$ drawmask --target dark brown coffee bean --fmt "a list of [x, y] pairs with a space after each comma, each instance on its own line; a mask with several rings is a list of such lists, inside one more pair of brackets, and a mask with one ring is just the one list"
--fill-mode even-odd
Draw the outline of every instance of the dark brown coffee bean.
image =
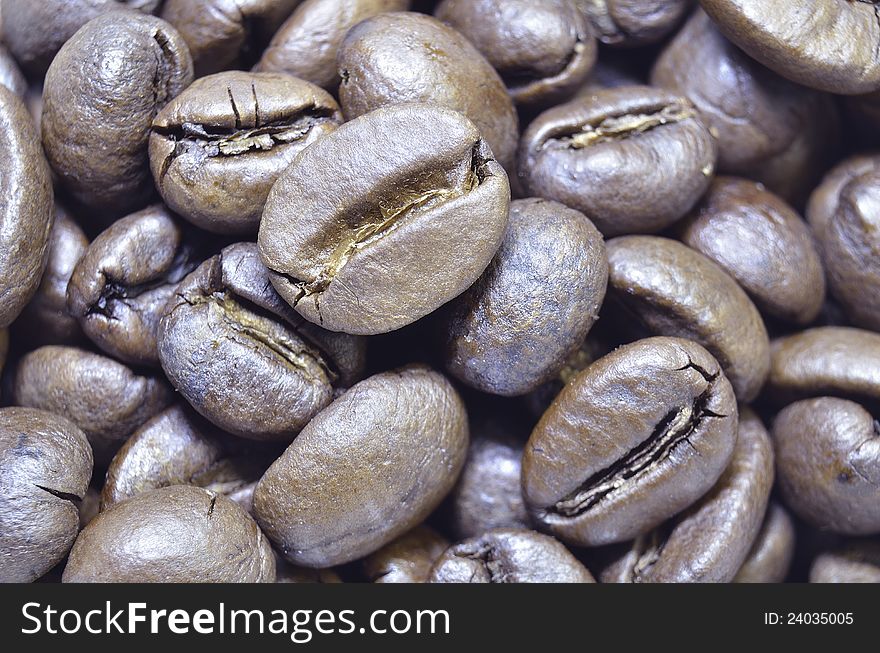
[[200, 263], [199, 250], [191, 241], [199, 236], [186, 238], [179, 222], [163, 205], [154, 205], [115, 222], [92, 242], [73, 270], [67, 290], [67, 306], [69, 313], [77, 319], [86, 335], [105, 352], [125, 362], [136, 365], [159, 365], [155, 333], [166, 304], [180, 281]]
[[202, 415], [227, 432], [258, 440], [289, 440], [322, 408], [331, 402], [334, 388], [351, 386], [362, 374], [365, 362], [364, 340], [352, 336], [330, 333], [303, 321], [272, 289], [254, 243], [241, 243], [229, 246], [195, 270], [179, 285], [164, 311], [157, 334], [159, 358], [166, 375], [183, 397]]
[[741, 401], [755, 399], [764, 382], [769, 365], [769, 342], [766, 328], [755, 306], [736, 282], [719, 266], [694, 250], [669, 239], [647, 236], [629, 236], [613, 239], [607, 243], [609, 262], [609, 294], [624, 310], [627, 316], [645, 325], [651, 333], [692, 339], [707, 348], [718, 361]]
[[253, 520], [240, 506], [221, 494], [190, 486], [172, 486], [147, 492], [117, 504], [100, 514], [81, 532], [72, 549], [62, 578], [66, 583], [229, 582], [273, 582], [275, 578], [275, 562], [271, 547]]
[[268, 198], [260, 226], [259, 240], [260, 254], [276, 290], [305, 318], [333, 331], [367, 335], [388, 332], [416, 321], [467, 289], [487, 267], [502, 241], [509, 208], [509, 181], [474, 125], [459, 113], [439, 107], [412, 104], [378, 110], [347, 123], [304, 150], [277, 181]]
[[468, 430], [464, 405], [447, 379], [427, 368], [417, 367], [376, 375], [354, 386], [310, 422], [283, 454], [270, 468], [256, 487], [253, 506], [259, 524], [287, 560], [295, 564], [318, 568], [341, 564], [370, 554], [422, 522], [452, 488], [464, 463], [468, 442]]
[[559, 542], [553, 538], [530, 530], [512, 529], [498, 529], [453, 545], [435, 563], [429, 580], [433, 583], [594, 583], [595, 579], [585, 567]]
[[855, 324], [880, 331], [880, 262], [877, 255], [880, 250], [880, 157], [852, 157], [832, 170], [812, 195], [807, 214], [822, 252], [831, 292]]
[[39, 286], [33, 298], [22, 312], [15, 324], [16, 338], [34, 347], [51, 344], [76, 344], [84, 339], [78, 321], [67, 312], [67, 287], [74, 268], [89, 246], [89, 241], [83, 231], [62, 206], [56, 203], [54, 221], [49, 239], [48, 261]]
[[433, 564], [449, 548], [449, 542], [430, 527], [422, 525], [396, 539], [364, 559], [363, 566], [366, 577], [373, 583], [427, 583]]
[[155, 12], [162, 0], [37, 0], [3, 0], [2, 40], [7, 44], [17, 60], [31, 76], [38, 77], [45, 73], [56, 53], [81, 27], [94, 18], [112, 11], [129, 8], [148, 13]]
[[553, 377], [563, 366], [566, 358], [583, 340], [596, 319], [606, 291], [608, 275], [607, 260], [602, 235], [584, 215], [555, 202], [538, 199], [512, 201], [506, 234], [497, 253], [487, 269], [474, 285], [451, 304], [449, 312], [440, 322], [445, 342], [445, 366], [451, 374], [471, 387], [490, 393], [511, 396], [525, 394]]
[[192, 223], [209, 231], [230, 234], [252, 234], [257, 232], [265, 200], [274, 182], [300, 151], [342, 122], [341, 112], [331, 95], [311, 84], [284, 74], [228, 71], [197, 80], [161, 110], [153, 122], [149, 148], [152, 173], [159, 191], [170, 207]]
[[299, 584], [303, 583], [312, 584], [337, 584], [343, 582], [338, 573], [331, 569], [313, 569], [291, 565], [284, 561], [280, 556], [276, 555], [276, 574], [275, 583], [291, 583]]
[[382, 107], [411, 102], [422, 102], [438, 105], [459, 111], [472, 120], [499, 161], [507, 171], [513, 172], [518, 136], [517, 115], [502, 80], [483, 56], [463, 35], [429, 16], [406, 12], [377, 15], [360, 23], [349, 31], [339, 51], [337, 62], [342, 80], [338, 95], [346, 118], [351, 119]]
[[67, 418], [84, 431], [94, 449], [96, 463], [107, 463], [118, 448], [136, 428], [170, 404], [172, 391], [161, 378], [154, 376], [140, 376], [124, 365], [112, 359], [72, 347], [46, 346], [27, 354], [19, 363], [14, 386], [16, 404], [47, 410]]
[[258, 59], [263, 49], [275, 32], [301, 0], [165, 0], [160, 15], [178, 30], [191, 52], [196, 73], [199, 77], [231, 67], [248, 66]]
[[677, 228], [681, 240], [716, 263], [735, 279], [763, 312], [771, 316], [799, 324], [808, 324], [818, 316], [825, 298], [825, 278], [819, 254], [808, 226], [789, 205], [754, 182], [728, 177], [720, 177], [715, 179], [707, 194], [691, 214]]
[[406, 11], [411, 4], [410, 0], [304, 0], [275, 34], [254, 70], [262, 72], [277, 72], [289, 74], [335, 92], [341, 82], [336, 63], [337, 53], [345, 36], [350, 29], [367, 18], [386, 12]]
[[745, 560], [761, 528], [773, 482], [773, 449], [768, 433], [758, 417], [746, 408], [741, 414], [736, 444], [730, 464], [710, 492], [672, 522], [636, 539], [623, 556], [604, 570], [600, 577], [602, 582], [648, 583], [731, 582]]
[[794, 554], [795, 546], [795, 529], [793, 521], [785, 509], [778, 503], [771, 501], [761, 529], [746, 559], [733, 580], [736, 583], [782, 583], [788, 574]]
[[733, 391], [716, 360], [698, 344], [680, 338], [649, 338], [617, 349], [580, 373], [562, 391], [532, 432], [523, 457], [523, 499], [539, 525], [570, 544], [595, 546], [628, 540], [648, 531], [695, 502], [716, 483], [733, 455], [737, 429], [737, 409]]
[[709, 185], [714, 171], [717, 153], [715, 141], [688, 100], [669, 92], [644, 86], [634, 86], [602, 90], [545, 111], [525, 131], [520, 144], [518, 164], [518, 177], [529, 194], [561, 202], [586, 214], [606, 236], [659, 231], [676, 221], [691, 209]]
[[657, 42], [674, 30], [688, 11], [690, 4], [688, 0], [575, 0], [579, 8], [590, 21], [600, 41], [608, 45], [623, 47], [639, 46]]
[[192, 63], [185, 44], [178, 33], [164, 20], [131, 11], [108, 13], [92, 20], [62, 47], [47, 73], [43, 96], [42, 131], [43, 144], [49, 161], [61, 184], [78, 203], [95, 211], [101, 216], [113, 218], [142, 207], [154, 193], [147, 152], [150, 125], [157, 112], [192, 81]]
[[92, 450], [83, 432], [68, 420], [44, 411], [27, 408], [2, 408], [0, 412], [0, 553], [0, 582], [32, 582], [43, 575], [64, 558], [74, 541], [79, 530], [79, 503], [85, 494], [92, 472]]
[[28, 89], [26, 81], [15, 60], [4, 45], [0, 42], [0, 85], [4, 86], [18, 96], [24, 98]]
[[832, 97], [795, 84], [760, 65], [723, 37], [705, 13], [699, 9], [657, 59], [651, 74], [652, 83], [688, 97], [699, 111], [703, 120], [718, 141], [718, 172], [755, 179], [786, 199], [800, 204], [818, 181], [839, 141], [839, 123]]
[[0, 86], [0, 132], [3, 136], [0, 148], [0, 233], [0, 329], [6, 328], [18, 316], [37, 290], [47, 261], [50, 232], [53, 220], [53, 193], [50, 174], [29, 114], [22, 100], [4, 86]]
[[435, 10], [435, 16], [467, 37], [500, 75], [517, 105], [527, 108], [537, 108], [551, 106], [570, 97], [585, 81], [596, 60], [596, 42], [587, 19], [571, 0], [442, 0]]
[[821, 529], [852, 535], [866, 535], [880, 533], [880, 503], [877, 499], [880, 488], [880, 423], [863, 407], [851, 401], [827, 397], [799, 401], [785, 408], [776, 418], [773, 430], [777, 456], [777, 467], [782, 495], [787, 505], [802, 518]]
[[880, 38], [880, 26], [873, 1], [797, 0], [700, 0], [701, 4], [726, 36], [750, 55], [773, 70], [801, 84], [826, 91], [844, 94], [864, 93], [880, 88], [880, 51], [876, 46]]
[[880, 402], [880, 335], [869, 331], [843, 327], [823, 327], [806, 330], [774, 341], [771, 347], [771, 363], [766, 395], [780, 403], [785, 403], [804, 398], [829, 395], [871, 402]]
[[823, 553], [816, 558], [811, 566], [809, 578], [811, 583], [880, 583], [880, 541], [875, 540], [854, 540], [840, 549]]

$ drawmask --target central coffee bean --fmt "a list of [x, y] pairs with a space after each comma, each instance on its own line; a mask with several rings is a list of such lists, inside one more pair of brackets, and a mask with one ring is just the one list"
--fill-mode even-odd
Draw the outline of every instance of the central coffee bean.
[[523, 457], [523, 493], [526, 505], [539, 525], [570, 544], [595, 546], [628, 540], [644, 533], [695, 502], [718, 480], [731, 458], [737, 435], [737, 406], [733, 391], [716, 360], [704, 349], [692, 341], [662, 337], [642, 340], [622, 347], [599, 360], [575, 377], [561, 392], [532, 432]]
[[508, 217], [509, 191], [508, 179], [474, 125], [462, 115], [448, 109], [425, 105], [402, 105], [376, 111], [349, 122], [301, 152], [272, 188], [264, 211], [259, 234], [260, 255], [278, 292], [307, 319], [333, 331], [370, 335], [398, 329], [426, 315], [467, 289], [487, 267], [501, 242]]

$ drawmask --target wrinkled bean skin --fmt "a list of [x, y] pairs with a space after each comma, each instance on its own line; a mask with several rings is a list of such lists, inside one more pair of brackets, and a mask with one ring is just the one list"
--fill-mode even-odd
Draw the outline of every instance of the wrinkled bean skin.
[[[464, 463], [468, 442], [468, 428], [464, 405], [451, 385], [442, 376], [426, 368], [416, 367], [375, 375], [355, 385], [312, 420], [260, 480], [254, 495], [254, 509], [258, 524], [290, 563], [319, 568], [345, 563], [370, 554], [422, 522], [452, 488]], [[416, 413], [412, 405], [421, 406]]]
[[520, 142], [518, 165], [519, 180], [530, 195], [559, 201], [586, 214], [606, 237], [629, 233], [646, 233], [660, 231], [680, 218], [691, 209], [707, 188], [714, 172], [717, 155], [716, 142], [688, 100], [675, 94], [645, 86], [633, 86], [599, 90], [544, 112], [529, 125]]
[[880, 401], [880, 335], [866, 330], [843, 327], [818, 327], [774, 340], [771, 347], [771, 363], [766, 392], [767, 396], [780, 403], [787, 403], [798, 399], [828, 395], [875, 402]]
[[431, 17], [408, 12], [396, 12], [379, 15], [361, 22], [348, 32], [338, 53], [337, 62], [342, 82], [339, 88], [339, 96], [345, 117], [349, 120], [379, 108], [403, 103], [420, 102], [440, 105], [460, 112], [472, 120], [505, 170], [513, 172], [517, 145], [518, 121], [512, 101], [500, 77], [480, 53], [463, 35]]
[[158, 366], [156, 331], [165, 306], [180, 281], [200, 263], [198, 249], [187, 240], [178, 219], [162, 205], [154, 205], [117, 221], [96, 237], [76, 264], [67, 287], [67, 312], [77, 319], [83, 331], [102, 351], [128, 364]]
[[190, 486], [172, 486], [146, 492], [103, 511], [85, 527], [75, 542], [63, 574], [64, 583], [154, 583], [275, 582], [275, 560], [268, 542], [250, 516], [238, 505], [223, 495]]
[[424, 583], [428, 582], [433, 564], [449, 548], [449, 543], [445, 538], [429, 527], [422, 525], [396, 539], [364, 559], [363, 566], [366, 577], [373, 583]]
[[56, 203], [54, 222], [50, 233], [47, 264], [39, 286], [33, 298], [24, 309], [15, 324], [16, 337], [34, 347], [51, 344], [66, 345], [75, 344], [83, 340], [83, 334], [78, 322], [67, 310], [67, 289], [73, 270], [89, 246], [89, 241], [83, 231], [62, 206]]
[[164, 0], [160, 16], [178, 30], [191, 52], [196, 74], [199, 77], [241, 64], [248, 65], [258, 58], [264, 46], [301, 0]]
[[761, 529], [745, 561], [733, 579], [735, 583], [782, 583], [788, 574], [794, 554], [795, 544], [795, 529], [793, 521], [785, 509], [778, 503], [771, 501]]
[[15, 60], [4, 45], [0, 42], [0, 85], [4, 86], [23, 99], [27, 91], [27, 83]]
[[431, 572], [429, 582], [436, 583], [595, 583], [593, 576], [561, 543], [549, 536], [523, 529], [496, 529], [452, 546], [436, 561]]
[[435, 10], [435, 16], [467, 37], [496, 69], [517, 105], [524, 108], [537, 108], [551, 106], [570, 97], [587, 78], [596, 60], [596, 43], [587, 19], [571, 0], [442, 0]]
[[880, 331], [880, 262], [877, 257], [880, 252], [880, 157], [860, 157], [847, 160], [831, 170], [811, 196], [807, 212], [808, 219], [817, 237], [823, 256], [831, 293], [856, 325]]
[[676, 338], [648, 338], [620, 348], [589, 366], [564, 388], [533, 430], [523, 456], [523, 498], [537, 524], [569, 544], [597, 547], [638, 537], [695, 502], [714, 485], [732, 457], [737, 433], [737, 408], [732, 388], [716, 360], [696, 343]]
[[0, 329], [8, 327], [21, 312], [37, 290], [47, 262], [50, 232], [53, 222], [53, 192], [49, 170], [28, 112], [22, 100], [4, 86], [0, 86], [0, 131], [3, 135], [0, 148], [0, 253]]
[[722, 173], [755, 179], [786, 199], [801, 204], [818, 180], [839, 139], [839, 125], [832, 99], [826, 95], [795, 84], [760, 65], [723, 37], [705, 13], [699, 9], [657, 59], [651, 73], [651, 83], [685, 96], [697, 107], [704, 122], [718, 141], [718, 170]]
[[199, 413], [225, 431], [250, 439], [289, 441], [317, 412], [331, 402], [335, 387], [348, 387], [361, 375], [365, 360], [364, 340], [355, 337], [327, 332], [302, 320], [273, 290], [253, 242], [233, 244], [201, 265], [180, 284], [166, 306], [157, 333], [159, 360], [171, 383]]
[[568, 356], [584, 339], [598, 315], [607, 287], [608, 270], [603, 237], [586, 216], [559, 203], [536, 199], [512, 201], [505, 238], [488, 268], [473, 286], [451, 304], [449, 315], [439, 323], [445, 338], [445, 368], [462, 382], [481, 391], [508, 396], [522, 395], [536, 388], [557, 374]]
[[448, 109], [425, 105], [404, 105], [381, 109], [350, 121], [301, 152], [272, 188], [262, 217], [258, 241], [261, 258], [270, 272], [270, 280], [280, 295], [308, 320], [330, 330], [362, 335], [385, 333], [410, 324], [463, 292], [484, 272], [501, 243], [507, 222], [510, 193], [508, 179], [471, 121]]
[[248, 451], [244, 441], [236, 441], [214, 428], [191, 411], [180, 406], [172, 406], [152, 418], [135, 431], [115, 455], [108, 469], [101, 496], [102, 510], [131, 497], [154, 489], [175, 485], [195, 485], [230, 497], [247, 508], [246, 488], [259, 478], [272, 461], [259, 451]]
[[880, 51], [875, 47], [880, 39], [880, 23], [876, 16], [876, 8], [872, 1], [780, 0], [700, 0], [701, 5], [727, 37], [751, 56], [778, 73], [803, 85], [838, 94], [853, 94], [866, 93], [880, 88]]
[[83, 432], [68, 420], [44, 411], [27, 408], [2, 408], [0, 412], [0, 552], [0, 582], [31, 582], [42, 576], [63, 559], [72, 545], [79, 530], [79, 502], [85, 494], [92, 472], [93, 461], [91, 448]]
[[767, 376], [769, 364], [769, 341], [765, 325], [755, 306], [736, 282], [719, 266], [698, 252], [672, 240], [650, 236], [629, 236], [613, 239], [606, 244], [609, 261], [609, 296], [625, 310], [627, 315], [644, 324], [652, 333], [692, 339], [707, 348], [720, 363], [740, 401], [750, 401], [756, 397]]
[[867, 535], [880, 533], [880, 504], [877, 499], [880, 482], [880, 425], [867, 410], [855, 402], [831, 397], [822, 397], [796, 402], [785, 408], [776, 418], [773, 430], [777, 456], [777, 467], [782, 495], [787, 505], [801, 517], [818, 528], [848, 535]]
[[728, 177], [720, 177], [715, 179], [707, 194], [693, 212], [677, 227], [682, 242], [715, 262], [736, 280], [760, 309], [768, 315], [801, 325], [809, 324], [818, 316], [825, 298], [825, 279], [821, 261], [810, 230], [800, 216], [782, 200], [754, 182]]
[[299, 152], [342, 122], [341, 111], [332, 96], [311, 84], [284, 74], [228, 71], [199, 79], [163, 108], [153, 122], [149, 145], [151, 170], [159, 192], [170, 207], [195, 225], [212, 232], [239, 235], [256, 233], [266, 198], [274, 182]]
[[109, 12], [128, 8], [151, 14], [162, 4], [160, 0], [2, 0], [3, 19], [2, 24], [2, 39], [25, 70], [30, 76], [38, 77], [44, 74], [58, 51], [81, 27], [94, 18]]
[[601, 582], [656, 583], [726, 583], [732, 581], [746, 558], [760, 530], [773, 482], [773, 449], [768, 433], [758, 417], [746, 408], [741, 414], [736, 444], [731, 462], [713, 489], [696, 504], [666, 526], [638, 538], [624, 556], [604, 570], [600, 576]]
[[97, 216], [111, 219], [143, 207], [154, 193], [147, 151], [150, 124], [161, 107], [191, 83], [193, 77], [191, 57], [180, 35], [164, 20], [134, 12], [112, 12], [92, 20], [63, 46], [49, 68], [45, 80], [41, 126], [43, 145], [49, 161], [61, 184], [79, 204], [96, 212]]
[[26, 355], [19, 363], [14, 382], [15, 404], [47, 410], [67, 418], [84, 431], [94, 450], [96, 462], [106, 464], [121, 444], [137, 427], [170, 404], [171, 391], [162, 378], [150, 375], [142, 376], [115, 360], [74, 347], [44, 346]]
[[280, 72], [289, 74], [317, 85], [334, 93], [341, 82], [336, 63], [337, 54], [344, 37], [350, 29], [362, 21], [385, 12], [397, 12], [409, 10], [410, 0], [304, 0], [275, 34], [253, 70], [263, 72]]
[[604, 44], [621, 47], [629, 47], [647, 45], [661, 40], [679, 24], [689, 9], [689, 0], [574, 0], [579, 8], [591, 22], [599, 40]]
[[815, 559], [810, 570], [809, 579], [811, 583], [880, 583], [880, 542], [873, 540], [854, 540], [839, 550], [822, 553]]

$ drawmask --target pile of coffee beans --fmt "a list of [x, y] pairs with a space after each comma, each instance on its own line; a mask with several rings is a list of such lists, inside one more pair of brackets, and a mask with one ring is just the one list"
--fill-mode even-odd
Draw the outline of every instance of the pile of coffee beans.
[[133, 582], [880, 582], [880, 1], [856, 0], [0, 0], [0, 581]]

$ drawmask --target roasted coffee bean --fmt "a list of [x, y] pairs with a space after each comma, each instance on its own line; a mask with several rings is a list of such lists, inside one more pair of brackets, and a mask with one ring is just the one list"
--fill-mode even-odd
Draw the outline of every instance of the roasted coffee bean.
[[608, 276], [607, 259], [602, 235], [584, 215], [555, 202], [538, 199], [512, 201], [506, 234], [500, 248], [487, 269], [473, 286], [451, 304], [449, 312], [440, 322], [445, 342], [445, 364], [448, 371], [464, 383], [482, 391], [502, 395], [521, 395], [533, 390], [559, 372], [568, 356], [583, 340], [596, 319], [606, 291]]
[[177, 29], [191, 52], [196, 73], [199, 77], [231, 67], [251, 64], [259, 58], [263, 48], [301, 0], [165, 0], [160, 15]]
[[596, 60], [596, 42], [587, 19], [571, 0], [442, 0], [435, 10], [435, 16], [460, 32], [470, 40], [500, 75], [517, 105], [526, 108], [546, 107], [567, 99], [584, 83]]
[[877, 499], [880, 488], [880, 423], [860, 405], [848, 400], [826, 397], [798, 401], [788, 406], [777, 416], [773, 428], [777, 455], [777, 467], [783, 499], [800, 517], [819, 528], [849, 535], [867, 535], [880, 533], [880, 503]]
[[382, 107], [413, 102], [431, 103], [459, 111], [472, 120], [498, 160], [507, 171], [513, 172], [518, 136], [517, 115], [502, 80], [480, 52], [460, 33], [430, 17], [410, 12], [396, 12], [379, 15], [361, 22], [348, 32], [339, 51], [337, 60], [341, 82], [338, 95], [345, 115], [348, 120]]
[[679, 236], [684, 243], [714, 261], [739, 283], [761, 310], [768, 315], [798, 324], [808, 324], [818, 316], [825, 298], [825, 279], [821, 261], [809, 228], [797, 213], [783, 201], [754, 182], [728, 177], [718, 177], [713, 183], [708, 192], [692, 213], [678, 228]]
[[333, 331], [367, 335], [388, 332], [414, 322], [467, 289], [487, 267], [502, 241], [509, 208], [509, 180], [471, 121], [451, 110], [425, 105], [404, 105], [381, 109], [347, 123], [303, 151], [272, 187], [262, 218], [259, 235], [260, 254], [276, 290], [305, 318]]
[[365, 343], [361, 338], [328, 332], [303, 321], [272, 289], [254, 243], [241, 243], [229, 246], [195, 270], [176, 289], [159, 324], [157, 339], [161, 364], [172, 384], [199, 413], [227, 432], [258, 440], [289, 440], [332, 399], [334, 388], [351, 386], [362, 373], [365, 362]]
[[386, 12], [407, 11], [411, 0], [304, 0], [275, 34], [254, 70], [264, 72], [279, 72], [289, 74], [335, 92], [341, 82], [336, 63], [337, 53], [345, 36], [350, 29], [367, 18]]
[[854, 540], [840, 549], [823, 553], [816, 557], [811, 567], [809, 577], [810, 583], [880, 583], [880, 541], [874, 540]]
[[150, 125], [157, 112], [193, 80], [192, 63], [185, 44], [178, 33], [164, 20], [131, 11], [121, 11], [100, 16], [91, 21], [66, 42], [53, 61], [46, 76], [43, 95], [42, 138], [47, 157], [61, 184], [78, 203], [107, 218], [112, 218], [143, 207], [154, 193], [147, 152]]
[[605, 569], [600, 576], [601, 582], [658, 583], [730, 582], [740, 569], [760, 531], [773, 481], [773, 449], [769, 435], [758, 417], [746, 408], [741, 414], [736, 444], [731, 462], [714, 487], [697, 503], [670, 523], [636, 539], [623, 556]]
[[0, 329], [6, 328], [18, 316], [37, 290], [47, 261], [50, 232], [53, 220], [53, 193], [50, 174], [29, 114], [22, 100], [4, 86], [0, 85], [0, 132], [3, 136], [0, 148], [0, 253]]
[[69, 314], [76, 318], [86, 335], [103, 351], [122, 361], [136, 365], [159, 365], [155, 333], [166, 304], [181, 280], [201, 262], [199, 249], [186, 238], [179, 222], [163, 205], [154, 205], [115, 222], [91, 243], [74, 269], [67, 288], [67, 306]]
[[519, 178], [528, 194], [561, 202], [586, 214], [606, 236], [659, 231], [676, 221], [691, 209], [707, 188], [714, 172], [717, 154], [715, 141], [688, 100], [669, 92], [644, 86], [634, 86], [602, 90], [545, 111], [525, 131], [520, 144], [518, 167]]
[[229, 71], [199, 79], [163, 108], [153, 122], [149, 148], [151, 169], [159, 192], [170, 207], [192, 223], [209, 231], [227, 234], [256, 234], [266, 198], [274, 182], [300, 151], [342, 122], [342, 116], [332, 96], [311, 84], [284, 74]]
[[687, 97], [696, 107], [705, 123], [718, 142], [718, 172], [752, 178], [764, 184], [772, 191], [800, 204], [818, 181], [839, 140], [839, 125], [833, 101], [829, 96], [795, 84], [760, 65], [724, 38], [704, 12], [699, 9], [657, 59], [651, 74], [652, 83]]
[[92, 451], [83, 432], [68, 420], [44, 411], [27, 408], [2, 408], [0, 412], [0, 553], [0, 582], [31, 582], [42, 576], [63, 559], [73, 544], [79, 529], [79, 506], [88, 486], [93, 464]]
[[27, 91], [27, 83], [16, 62], [4, 45], [0, 42], [0, 85], [4, 86], [18, 96], [24, 98]]
[[842, 327], [821, 327], [807, 330], [775, 340], [771, 347], [771, 363], [766, 395], [780, 403], [785, 403], [804, 398], [829, 395], [869, 402], [880, 402], [880, 335], [866, 330]]
[[594, 546], [624, 541], [645, 533], [694, 503], [714, 485], [732, 458], [737, 435], [737, 407], [732, 388], [716, 360], [697, 343], [677, 338], [648, 338], [620, 348], [591, 365], [565, 386], [533, 431], [523, 455], [523, 497], [533, 517], [540, 526], [569, 544]]
[[880, 262], [877, 255], [880, 250], [880, 156], [850, 158], [832, 170], [811, 196], [807, 216], [818, 240], [828, 275], [829, 286], [832, 294], [855, 324], [880, 331]]
[[771, 501], [761, 529], [745, 561], [733, 579], [734, 583], [780, 583], [784, 581], [790, 569], [795, 547], [795, 529], [793, 521], [784, 508], [778, 503]]
[[94, 18], [112, 11], [128, 8], [151, 14], [157, 9], [162, 0], [38, 0], [2, 0], [3, 16], [2, 25], [2, 39], [28, 74], [35, 77], [43, 75], [58, 51], [81, 27]]
[[471, 442], [464, 467], [458, 481], [447, 499], [448, 527], [455, 539], [465, 539], [478, 536], [491, 529], [503, 527], [530, 528], [531, 521], [522, 499], [521, 463], [524, 446], [528, 433], [523, 433], [520, 418], [491, 413], [486, 416], [476, 418], [471, 427]]
[[530, 530], [514, 529], [496, 529], [452, 546], [435, 562], [428, 582], [439, 583], [594, 583], [595, 579], [590, 573], [563, 545], [553, 538]]
[[686, 14], [690, 6], [689, 0], [575, 0], [576, 4], [591, 23], [600, 41], [608, 45], [626, 47], [645, 45], [659, 41], [674, 30]]
[[281, 457], [268, 469], [255, 490], [254, 509], [259, 524], [288, 561], [308, 567], [327, 567], [355, 560], [375, 551], [422, 522], [450, 490], [463, 466], [468, 444], [468, 428], [464, 405], [447, 379], [422, 366], [377, 375], [360, 382], [312, 419]]
[[285, 562], [281, 557], [276, 555], [276, 574], [275, 583], [282, 583], [337, 584], [343, 582], [338, 573], [331, 569], [313, 569], [291, 565]]
[[96, 463], [106, 464], [118, 448], [136, 428], [169, 405], [171, 401], [171, 389], [157, 376], [141, 376], [122, 364], [110, 358], [72, 347], [44, 346], [28, 354], [19, 362], [14, 384], [15, 402], [19, 405], [47, 410], [67, 418], [84, 431], [95, 452]]
[[16, 338], [35, 347], [52, 344], [76, 344], [84, 339], [78, 320], [67, 313], [67, 288], [74, 268], [89, 246], [89, 241], [83, 231], [62, 206], [56, 203], [54, 222], [50, 233], [47, 264], [39, 286], [33, 298], [24, 309], [15, 324]]
[[430, 527], [422, 525], [396, 539], [364, 559], [363, 566], [365, 575], [372, 583], [423, 583], [428, 582], [433, 564], [449, 548], [449, 542]]
[[172, 406], [154, 417], [138, 428], [115, 455], [108, 469], [101, 496], [102, 510], [130, 497], [158, 488], [174, 485], [194, 485], [231, 497], [247, 509], [249, 494], [242, 491], [255, 483], [272, 461], [268, 454], [247, 446], [243, 441], [227, 436], [189, 410], [179, 406]]
[[702, 6], [728, 38], [761, 63], [800, 84], [826, 91], [844, 94], [866, 93], [880, 88], [880, 51], [876, 46], [880, 38], [880, 22], [877, 18], [877, 9], [873, 0], [699, 0]]
[[210, 582], [273, 582], [275, 578], [275, 560], [270, 546], [251, 517], [237, 504], [221, 494], [190, 486], [171, 486], [140, 494], [99, 514], [77, 537], [63, 574], [65, 583], [108, 582], [126, 583], [165, 582], [205, 583]]
[[645, 325], [651, 333], [692, 339], [707, 348], [718, 361], [741, 401], [750, 401], [756, 397], [764, 382], [769, 365], [769, 343], [766, 328], [755, 306], [735, 281], [719, 266], [698, 252], [672, 240], [649, 236], [630, 236], [613, 239], [607, 243], [609, 263], [609, 294], [628, 316]]

